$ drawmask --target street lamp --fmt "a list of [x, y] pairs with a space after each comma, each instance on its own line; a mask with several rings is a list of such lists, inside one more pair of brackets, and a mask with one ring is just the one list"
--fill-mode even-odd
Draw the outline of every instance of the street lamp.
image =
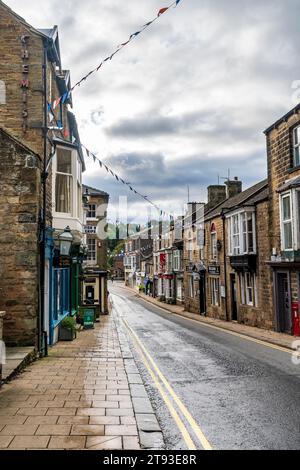
[[70, 227], [69, 226], [65, 228], [64, 232], [60, 235], [59, 234], [60, 250], [60, 255], [63, 256], [69, 256], [70, 254], [71, 247], [73, 240], [73, 235], [72, 235]]

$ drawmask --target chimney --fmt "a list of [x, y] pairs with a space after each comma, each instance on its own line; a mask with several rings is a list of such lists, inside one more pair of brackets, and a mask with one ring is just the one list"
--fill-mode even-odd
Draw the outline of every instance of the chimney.
[[210, 209], [216, 206], [222, 202], [226, 199], [226, 187], [223, 185], [211, 185], [207, 188], [208, 192], [208, 200], [207, 207]]
[[234, 177], [234, 180], [229, 180], [225, 182], [226, 188], [226, 195], [227, 199], [228, 199], [241, 193], [242, 191], [242, 183], [243, 182], [239, 181], [238, 177]]

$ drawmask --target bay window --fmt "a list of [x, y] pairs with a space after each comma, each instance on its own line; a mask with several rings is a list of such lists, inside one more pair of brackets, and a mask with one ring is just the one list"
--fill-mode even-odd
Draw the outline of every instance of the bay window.
[[293, 158], [294, 166], [299, 166], [300, 164], [300, 125], [293, 130]]
[[72, 214], [72, 188], [73, 184], [72, 173], [72, 152], [66, 149], [58, 148], [57, 151], [57, 167], [56, 172], [55, 195], [55, 200], [56, 212], [61, 213], [68, 214]]
[[231, 256], [235, 256], [249, 254], [256, 254], [255, 222], [255, 214], [253, 210], [247, 210], [234, 215], [228, 218], [228, 240], [229, 252]]
[[281, 214], [282, 236], [282, 246], [283, 250], [293, 250], [293, 237], [292, 214], [292, 205], [291, 192], [282, 196], [281, 201]]
[[177, 250], [173, 252], [173, 267], [174, 271], [180, 271], [181, 269], [181, 251], [179, 250]]

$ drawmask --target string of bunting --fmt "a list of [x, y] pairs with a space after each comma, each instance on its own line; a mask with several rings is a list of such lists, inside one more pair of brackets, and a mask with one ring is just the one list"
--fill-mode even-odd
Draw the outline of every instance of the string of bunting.
[[159, 213], [162, 217], [168, 216], [173, 219], [173, 215], [172, 215], [161, 209], [158, 205], [151, 201], [148, 197], [143, 195], [138, 191], [136, 190], [132, 184], [128, 183], [114, 171], [105, 163], [98, 158], [97, 156], [86, 147], [82, 144], [81, 145], [85, 150], [88, 158], [92, 157], [94, 161], [94, 162], [98, 161], [100, 168], [101, 168], [105, 169], [107, 173], [114, 177], [120, 184], [127, 186], [127, 188], [137, 196], [141, 197], [142, 199], [154, 207]]
[[181, 0], [175, 0], [167, 7], [161, 8], [158, 12], [157, 16], [153, 20], [149, 21], [142, 26], [141, 29], [131, 34], [128, 40], [118, 45], [115, 51], [103, 60], [101, 61], [99, 65], [88, 73], [75, 84], [69, 91], [65, 93], [57, 99], [52, 103], [52, 109], [55, 110], [58, 105], [62, 102], [62, 104], [66, 103], [70, 97], [73, 90], [78, 87], [84, 82], [92, 75], [100, 70], [105, 63], [113, 59], [114, 56], [125, 47], [129, 45], [133, 40], [148, 28], [163, 15], [167, 11], [174, 6], [176, 8], [178, 4], [179, 4]]

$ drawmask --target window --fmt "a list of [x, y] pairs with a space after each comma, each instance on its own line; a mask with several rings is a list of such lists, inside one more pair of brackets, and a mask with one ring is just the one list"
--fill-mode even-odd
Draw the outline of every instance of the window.
[[194, 278], [193, 275], [189, 276], [189, 297], [194, 299], [195, 295]]
[[211, 304], [217, 306], [221, 305], [220, 304], [220, 285], [219, 278], [210, 278], [210, 282], [211, 298]]
[[293, 154], [294, 166], [296, 166], [300, 165], [300, 125], [293, 130]]
[[229, 251], [232, 256], [237, 256], [243, 254], [252, 254], [256, 252], [255, 227], [255, 215], [254, 211], [246, 211], [234, 215], [228, 218], [228, 241]]
[[256, 276], [253, 274], [248, 272], [246, 273], [240, 274], [241, 299], [241, 303], [245, 305], [253, 306], [257, 306], [256, 280]]
[[96, 206], [95, 204], [91, 204], [90, 203], [89, 208], [87, 215], [87, 218], [96, 218]]
[[96, 226], [86, 226], [85, 229], [85, 233], [88, 234], [96, 234]]
[[211, 235], [211, 256], [212, 260], [217, 260], [217, 236], [216, 232], [212, 232]]
[[57, 169], [56, 173], [55, 196], [55, 202], [56, 212], [68, 214], [71, 214], [72, 210], [71, 211], [72, 198], [71, 200], [72, 192], [72, 155], [71, 151], [62, 148], [58, 148], [57, 153]]
[[62, 269], [54, 269], [53, 280], [53, 319], [56, 323], [60, 321], [66, 315], [70, 312], [70, 273], [69, 269], [64, 268]]
[[253, 216], [254, 214], [250, 212], [245, 212], [247, 213], [242, 214], [243, 244], [243, 252], [246, 253], [253, 253], [254, 249], [253, 225]]
[[282, 246], [283, 250], [291, 250], [293, 249], [292, 214], [291, 195], [290, 193], [283, 196], [282, 195], [281, 204], [282, 229]]
[[88, 246], [88, 261], [96, 261], [96, 239], [89, 239], [87, 240]]
[[240, 239], [239, 220], [239, 215], [236, 215], [232, 217], [232, 238], [233, 244], [232, 242], [233, 254], [235, 255], [239, 255], [240, 253]]
[[181, 251], [179, 250], [177, 250], [173, 252], [173, 265], [174, 271], [180, 271], [181, 269]]

